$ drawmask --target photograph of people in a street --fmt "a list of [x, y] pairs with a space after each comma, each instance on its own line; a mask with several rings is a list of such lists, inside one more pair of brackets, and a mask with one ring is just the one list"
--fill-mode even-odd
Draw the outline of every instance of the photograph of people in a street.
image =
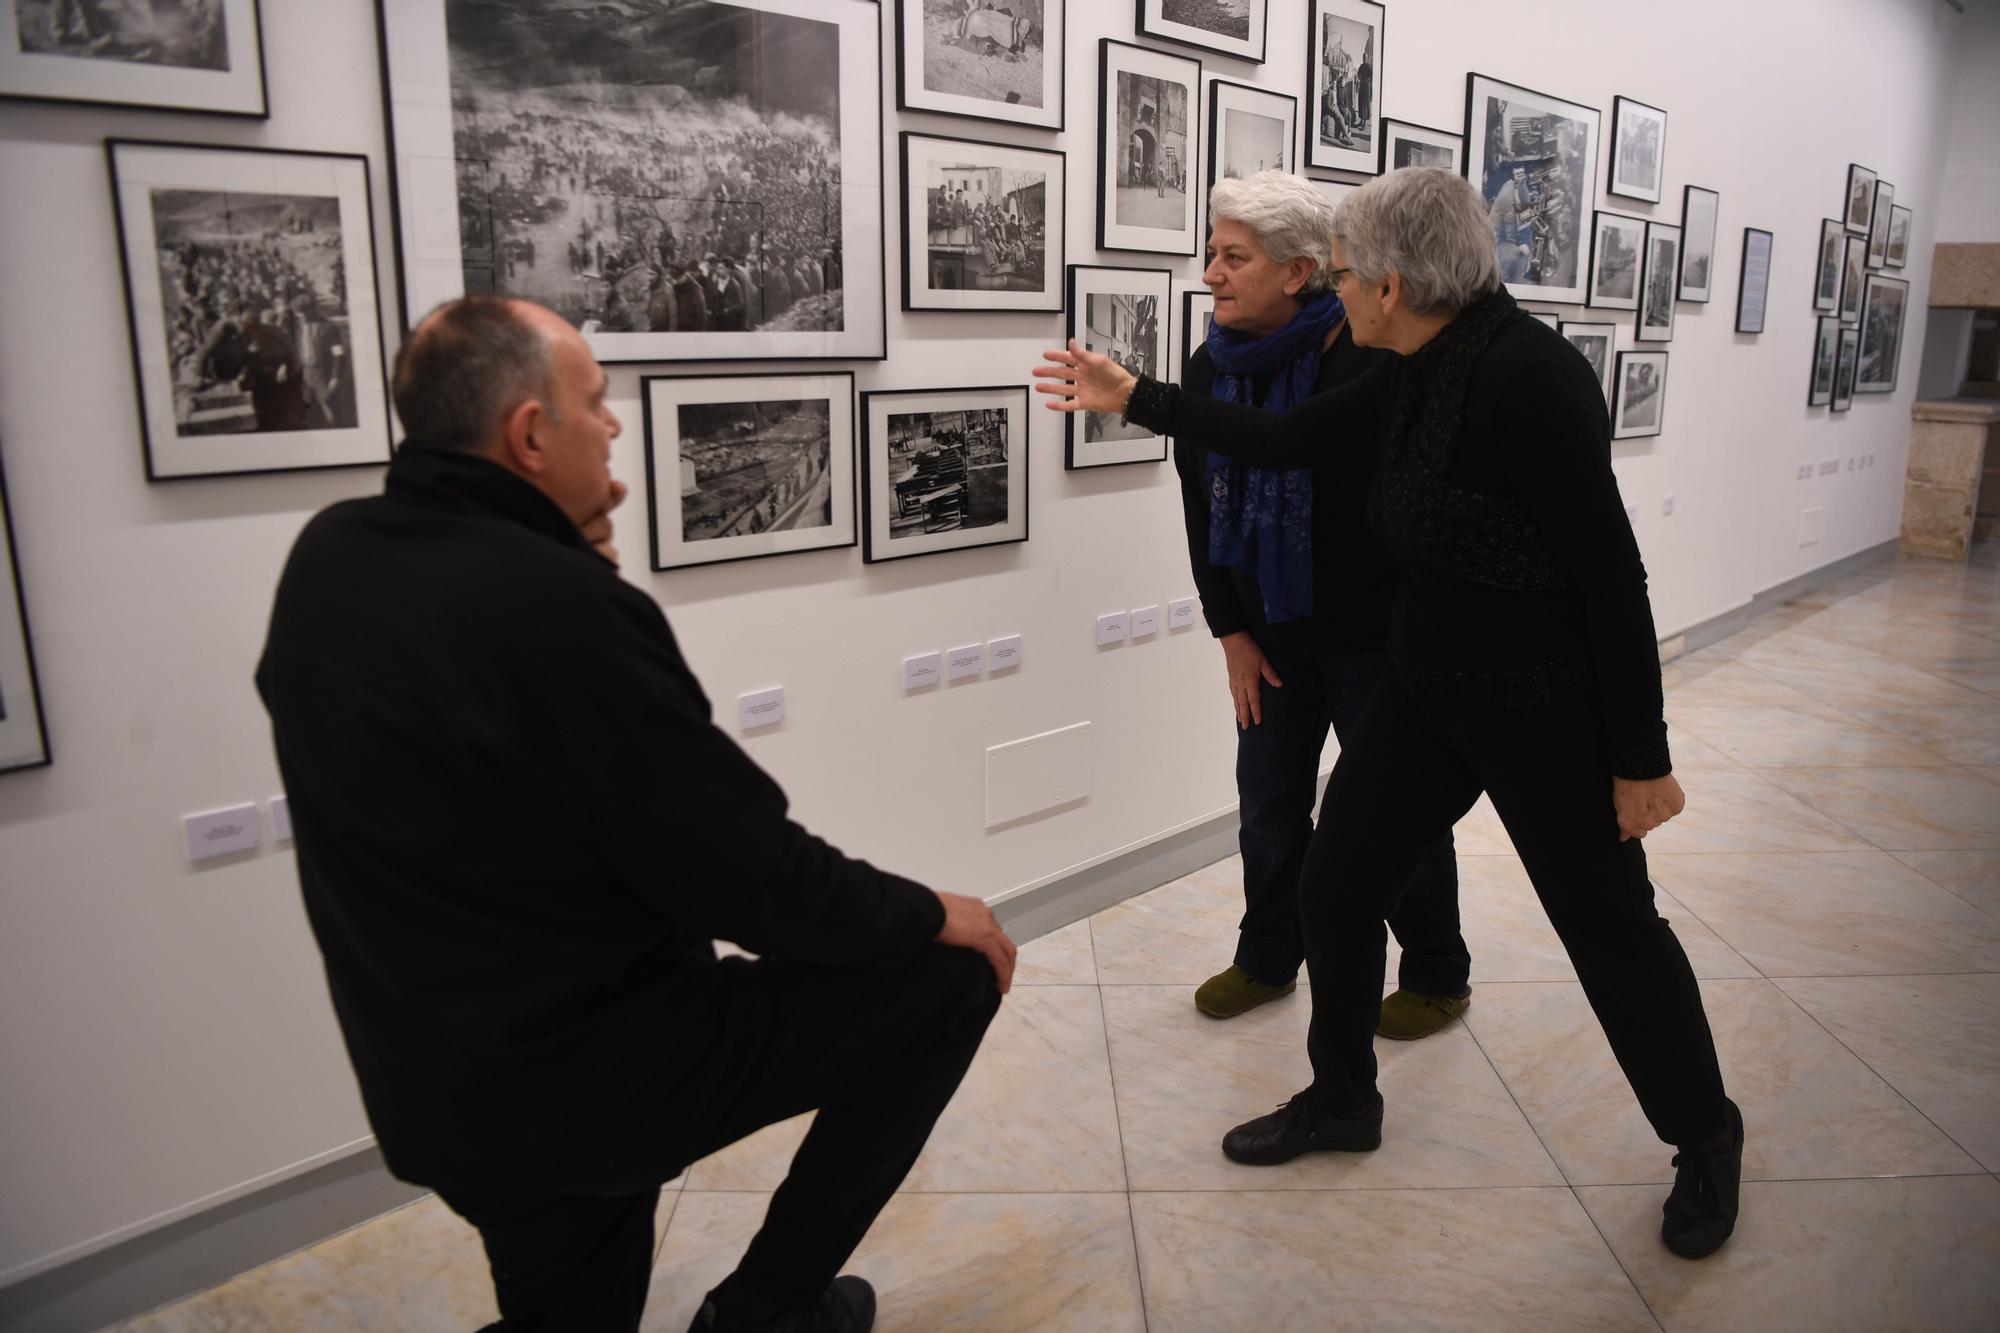
[[1200, 62], [1105, 39], [1100, 44], [1100, 83], [1098, 248], [1192, 255], [1198, 249], [1196, 201], [1202, 193], [1201, 176], [1207, 168], [1201, 134]]
[[222, 71], [230, 68], [229, 37], [223, 0], [15, 0], [19, 44], [22, 52], [188, 69]]
[[1584, 254], [1596, 184], [1596, 152], [1600, 117], [1597, 111], [1476, 74], [1468, 77], [1471, 168], [1469, 175], [1486, 202], [1504, 280], [1515, 297], [1554, 301], [1581, 301], [1587, 286]]
[[826, 526], [832, 523], [830, 404], [825, 400], [775, 400], [725, 403], [690, 403], [679, 407], [680, 468], [682, 539], [686, 542]]
[[[1160, 376], [1155, 356], [1159, 340], [1159, 300], [1154, 296], [1120, 292], [1100, 292], [1086, 297], [1083, 341], [1086, 351], [1109, 357], [1135, 375]], [[1152, 430], [1125, 421], [1118, 413], [1090, 411], [1084, 413], [1083, 431], [1085, 444], [1149, 437]]]

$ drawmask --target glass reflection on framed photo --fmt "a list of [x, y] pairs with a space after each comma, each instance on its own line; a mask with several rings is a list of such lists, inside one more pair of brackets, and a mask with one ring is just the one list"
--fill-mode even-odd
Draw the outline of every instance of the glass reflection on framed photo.
[[1772, 261], [1773, 233], [1764, 229], [1746, 228], [1744, 232], [1735, 332], [1760, 335], [1764, 330]]
[[1910, 284], [1904, 280], [1871, 273], [1867, 278], [1861, 319], [1855, 387], [1856, 393], [1889, 393], [1896, 389]]
[[1023, 542], [1029, 539], [1028, 389], [1022, 386], [876, 392], [862, 394], [864, 504], [863, 561], [872, 563], [971, 548]]
[[1614, 96], [1611, 170], [1606, 192], [1614, 195], [1656, 203], [1661, 202], [1664, 155], [1664, 140], [1667, 112], [1618, 94]]
[[1833, 399], [1842, 325], [1836, 316], [1821, 316], [1818, 320], [1808, 398], [1808, 407], [1827, 406]]
[[1839, 305], [1846, 235], [1844, 224], [1840, 219], [1823, 219], [1816, 256], [1813, 308], [1817, 311], [1836, 311]]
[[905, 310], [1058, 312], [1062, 307], [1061, 276], [1064, 270], [1065, 156], [1059, 152], [904, 132], [901, 136], [903, 204], [902, 305]]
[[[1137, 269], [1072, 265], [1068, 277], [1068, 337], [1079, 340], [1087, 351], [1108, 356], [1133, 374], [1166, 380], [1167, 344], [1171, 274], [1166, 270]], [[1166, 436], [1127, 421], [1117, 412], [1078, 411], [1067, 413], [1066, 468], [1073, 470], [1110, 465], [1166, 461]]]
[[1594, 214], [1587, 304], [1598, 308], [1636, 311], [1639, 304], [1639, 275], [1644, 256], [1646, 221], [1641, 218], [1599, 210]]
[[1830, 411], [1839, 412], [1851, 409], [1854, 394], [1859, 356], [1860, 330], [1852, 326], [1844, 326], [1839, 331], [1834, 384], [1830, 405]]
[[391, 429], [375, 271], [368, 164], [362, 156], [107, 139], [148, 479], [152, 480], [382, 464], [391, 458]]
[[1210, 324], [1215, 308], [1214, 294], [1204, 287], [1198, 290], [1184, 290], [1181, 294], [1181, 331], [1180, 354], [1175, 364], [1179, 367], [1179, 376], [1184, 379], [1186, 368], [1193, 356], [1205, 343], [1210, 331]]
[[1608, 322], [1561, 320], [1558, 330], [1584, 357], [1598, 378], [1608, 408], [1611, 402], [1613, 387], [1612, 375], [1616, 338], [1616, 326]]
[[1372, 0], [1310, 0], [1307, 57], [1306, 166], [1372, 176], [1379, 171], [1378, 124], [1384, 97], [1384, 58], [1385, 6]]
[[1442, 130], [1384, 117], [1381, 124], [1379, 172], [1383, 173], [1407, 167], [1434, 167], [1461, 174], [1464, 153], [1464, 135], [1458, 132]]
[[0, 772], [48, 765], [51, 760], [16, 549], [14, 543], [4, 468], [0, 466], [0, 601], [11, 591], [11, 601], [6, 610], [0, 610]]
[[653, 569], [660, 570], [855, 545], [854, 378], [851, 372], [828, 373], [642, 377], [648, 509]]
[[0, 0], [13, 22], [0, 19], [0, 96], [261, 118], [268, 116], [258, 0]]
[[1646, 226], [1645, 254], [1640, 279], [1641, 292], [1634, 340], [1641, 342], [1662, 342], [1672, 340], [1675, 311], [1675, 285], [1678, 272], [1682, 233], [1679, 227], [1667, 224], [1648, 222]]
[[1596, 197], [1600, 112], [1595, 108], [1559, 99], [1477, 73], [1467, 75], [1466, 128], [1466, 175], [1479, 193], [1493, 230], [1503, 281], [1517, 299], [1582, 304], [1586, 297], [1587, 276], [1582, 223]]
[[1912, 211], [1900, 205], [1893, 205], [1886, 257], [1886, 268], [1898, 270], [1905, 269], [1913, 221]]
[[1266, 58], [1267, 0], [1137, 0], [1136, 31], [1141, 36], [1191, 47], [1254, 63], [1263, 63]]
[[969, 3], [965, 0], [897, 0], [898, 108], [990, 120], [1059, 131], [1064, 128], [1064, 41], [1066, 0], [1005, 0], [1001, 3]]
[[1662, 434], [1668, 353], [1663, 350], [1619, 351], [1616, 363], [1615, 398], [1612, 413], [1613, 440], [1650, 437]]
[[1199, 254], [1197, 197], [1199, 193], [1201, 63], [1107, 39], [1100, 40], [1100, 77], [1097, 248], [1189, 256]]
[[1705, 188], [1689, 185], [1684, 187], [1684, 200], [1682, 229], [1683, 243], [1676, 299], [1693, 303], [1705, 303], [1711, 299], [1714, 280], [1719, 211], [1719, 193]]

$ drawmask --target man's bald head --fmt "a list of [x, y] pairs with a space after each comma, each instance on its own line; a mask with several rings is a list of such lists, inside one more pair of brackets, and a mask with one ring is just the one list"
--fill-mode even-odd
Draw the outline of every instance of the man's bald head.
[[498, 444], [504, 418], [530, 397], [554, 404], [555, 345], [563, 336], [578, 337], [564, 320], [537, 304], [504, 298], [474, 296], [446, 302], [421, 320], [396, 356], [393, 390], [395, 406], [409, 437], [433, 448], [488, 453]]

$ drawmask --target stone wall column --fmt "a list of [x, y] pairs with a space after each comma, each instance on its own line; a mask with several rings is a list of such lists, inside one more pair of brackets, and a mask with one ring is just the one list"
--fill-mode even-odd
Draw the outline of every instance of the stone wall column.
[[1989, 450], [1989, 444], [2000, 432], [2000, 401], [1961, 398], [1917, 402], [1912, 409], [1913, 423], [1900, 542], [1904, 555], [1965, 561], [1975, 534], [1984, 472], [1990, 455], [2000, 460], [2000, 450]]

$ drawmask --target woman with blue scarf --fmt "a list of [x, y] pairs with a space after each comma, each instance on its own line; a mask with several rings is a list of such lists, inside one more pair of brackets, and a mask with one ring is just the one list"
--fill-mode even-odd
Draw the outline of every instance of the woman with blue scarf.
[[[1196, 1007], [1215, 1018], [1230, 1018], [1294, 990], [1305, 951], [1297, 892], [1312, 827], [1319, 763], [1329, 726], [1344, 740], [1381, 679], [1397, 571], [1391, 556], [1370, 533], [1362, 501], [1370, 487], [1351, 456], [1306, 469], [1250, 467], [1181, 439], [1176, 444], [1192, 566], [1208, 625], [1224, 649], [1238, 729], [1237, 777], [1246, 905], [1234, 961], [1196, 990]], [[1389, 353], [1356, 347], [1331, 282], [1332, 207], [1309, 182], [1287, 173], [1266, 171], [1219, 183], [1211, 193], [1209, 263], [1203, 277], [1215, 298], [1214, 321], [1183, 375], [1189, 392], [1281, 411], [1361, 374]], [[1417, 866], [1389, 923], [1403, 949], [1397, 990], [1383, 1002], [1379, 1031], [1410, 1040], [1438, 1031], [1463, 1013], [1469, 1002], [1469, 957], [1459, 930], [1455, 854], [1448, 834]]]

